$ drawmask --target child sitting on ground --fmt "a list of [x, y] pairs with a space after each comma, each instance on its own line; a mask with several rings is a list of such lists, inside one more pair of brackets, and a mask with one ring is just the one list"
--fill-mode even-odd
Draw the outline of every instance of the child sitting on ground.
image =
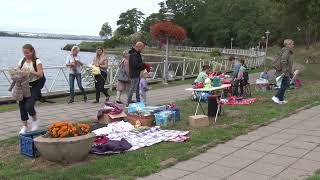
[[147, 90], [148, 92], [151, 88], [148, 87], [148, 84], [146, 78], [150, 77], [149, 76], [149, 72], [148, 74], [147, 70], [143, 70], [145, 71], [141, 71], [140, 77], [141, 77], [139, 86], [140, 94], [144, 103], [147, 104], [147, 99], [146, 94], [147, 96]]
[[210, 66], [208, 65], [204, 65], [202, 69], [202, 73], [201, 71], [198, 76], [194, 82], [194, 84], [200, 83], [201, 81], [203, 84], [208, 77], [208, 74], [210, 70]]

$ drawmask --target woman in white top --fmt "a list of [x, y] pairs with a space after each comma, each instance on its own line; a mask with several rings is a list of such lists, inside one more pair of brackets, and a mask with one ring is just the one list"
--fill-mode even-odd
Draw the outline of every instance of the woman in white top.
[[73, 103], [75, 94], [74, 91], [74, 83], [75, 79], [76, 79], [78, 86], [82, 93], [84, 97], [84, 101], [86, 102], [87, 100], [87, 96], [85, 91], [82, 85], [82, 77], [81, 72], [83, 63], [82, 63], [79, 55], [80, 49], [78, 46], [73, 46], [71, 50], [71, 54], [67, 56], [66, 65], [69, 69], [69, 79], [70, 95], [70, 99], [68, 103]]
[[108, 89], [104, 87], [107, 79], [108, 60], [106, 54], [105, 56], [104, 50], [102, 47], [98, 47], [96, 51], [96, 55], [94, 59], [93, 60], [93, 65], [100, 68], [101, 74], [97, 75], [94, 76], [95, 80], [96, 98], [96, 100], [92, 103], [99, 103], [100, 96], [100, 92], [102, 92], [106, 97], [106, 101], [110, 100], [109, 99]]
[[23, 98], [23, 100], [19, 102], [20, 114], [23, 125], [22, 129], [20, 130], [20, 134], [25, 134], [28, 130], [28, 125], [27, 121], [29, 120], [29, 116], [32, 116], [31, 131], [33, 131], [37, 130], [39, 123], [36, 113], [35, 108], [35, 103], [37, 99], [40, 95], [41, 94], [41, 90], [44, 84], [44, 74], [43, 70], [42, 63], [36, 56], [36, 54], [35, 50], [33, 46], [29, 44], [27, 44], [23, 46], [23, 50], [24, 58], [19, 61], [18, 65], [21, 69], [29, 72], [29, 83], [31, 92], [31, 96]]

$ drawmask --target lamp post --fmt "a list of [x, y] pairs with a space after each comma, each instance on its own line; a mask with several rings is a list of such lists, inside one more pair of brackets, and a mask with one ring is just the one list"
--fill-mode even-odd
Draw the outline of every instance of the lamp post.
[[229, 39], [231, 40], [231, 45], [230, 46], [232, 50], [233, 48], [233, 44], [234, 38]]
[[266, 39], [267, 37], [266, 42], [266, 49], [265, 52], [267, 56], [268, 46], [269, 41], [268, 43], [269, 40], [269, 36], [270, 32], [268, 29], [265, 33], [266, 35]]
[[[169, 52], [169, 37], [166, 37], [166, 56], [164, 64], [164, 73], [163, 71], [164, 75], [163, 73], [164, 80], [164, 84], [168, 84], [168, 68]], [[167, 17], [167, 21], [172, 21], [173, 17], [174, 19], [174, 14], [170, 12], [166, 12], [165, 15]]]

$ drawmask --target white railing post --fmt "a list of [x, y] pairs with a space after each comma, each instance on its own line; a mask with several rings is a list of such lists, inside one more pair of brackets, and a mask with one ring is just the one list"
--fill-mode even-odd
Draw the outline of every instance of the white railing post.
[[183, 59], [183, 63], [182, 74], [182, 80], [185, 80], [186, 68], [186, 61], [187, 60]]

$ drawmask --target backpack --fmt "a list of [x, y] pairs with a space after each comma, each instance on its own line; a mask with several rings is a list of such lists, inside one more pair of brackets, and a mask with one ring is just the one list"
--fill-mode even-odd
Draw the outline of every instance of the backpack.
[[[43, 76], [39, 79], [38, 80], [40, 84], [40, 88], [42, 89], [44, 87], [46, 80], [44, 73]], [[37, 73], [37, 67], [36, 62], [37, 58], [35, 61], [33, 61], [32, 60], [34, 69]], [[21, 69], [26, 61], [26, 58], [23, 58], [22, 62], [21, 63], [20, 67]]]
[[117, 76], [118, 81], [124, 82], [128, 82], [129, 81], [129, 77], [125, 70], [124, 64], [124, 60], [120, 63]]
[[273, 58], [272, 63], [272, 68], [273, 68], [278, 72], [282, 71], [281, 57], [284, 51], [283, 49]]

